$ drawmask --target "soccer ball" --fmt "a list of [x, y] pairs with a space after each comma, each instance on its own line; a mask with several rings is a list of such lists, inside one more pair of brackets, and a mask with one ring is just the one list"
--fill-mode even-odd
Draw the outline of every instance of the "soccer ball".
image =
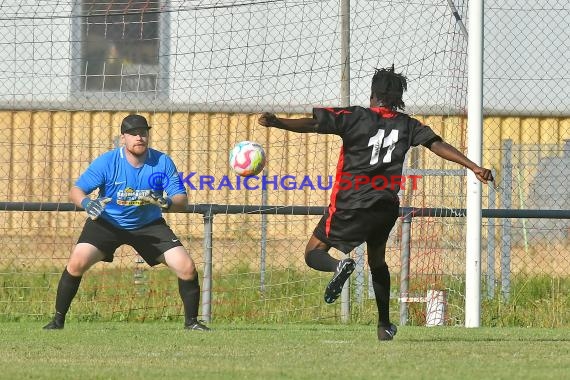
[[237, 174], [244, 177], [256, 175], [262, 171], [266, 162], [266, 157], [262, 146], [257, 143], [249, 141], [242, 141], [237, 143], [230, 152], [229, 161], [230, 168]]

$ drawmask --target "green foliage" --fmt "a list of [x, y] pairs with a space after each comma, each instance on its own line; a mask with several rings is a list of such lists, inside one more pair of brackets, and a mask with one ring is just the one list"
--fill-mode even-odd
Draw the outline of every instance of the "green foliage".
[[537, 327], [547, 327], [551, 328], [569, 326], [570, 322], [570, 278], [555, 278], [544, 275], [540, 276], [518, 275], [511, 282], [511, 290], [509, 294], [496, 293], [492, 299], [484, 300], [482, 308], [484, 312], [482, 318], [483, 324], [487, 326], [514, 326]]
[[[295, 323], [317, 321], [321, 323], [337, 323], [340, 319], [341, 307], [339, 301], [332, 305], [324, 304], [323, 291], [331, 274], [291, 267], [277, 270], [268, 268], [263, 279], [257, 269], [253, 270], [245, 263], [235, 267], [231, 272], [221, 273], [215, 271], [211, 309], [214, 321], [219, 323], [246, 321], [250, 323]], [[145, 269], [142, 284], [134, 284], [134, 269], [116, 269], [104, 267], [89, 272], [85, 275], [77, 296], [73, 303], [68, 319], [79, 321], [181, 321], [183, 312], [174, 275], [167, 269]], [[570, 327], [570, 277], [558, 277], [519, 275], [511, 279], [511, 291], [508, 298], [498, 290], [492, 298], [482, 298], [482, 326]], [[39, 273], [0, 271], [0, 321], [47, 320], [52, 314], [60, 271], [47, 269]], [[367, 325], [376, 325], [377, 313], [374, 299], [368, 297], [368, 284], [356, 294], [355, 276], [352, 277], [352, 287], [351, 322]], [[464, 284], [459, 278], [442, 278], [441, 282], [447, 290], [447, 325], [463, 325], [464, 315]], [[419, 326], [426, 324], [426, 308], [424, 303], [408, 304], [408, 325]], [[392, 281], [393, 291], [391, 309], [391, 320], [399, 322], [399, 307], [396, 281]], [[421, 289], [421, 284], [412, 283], [411, 287]], [[205, 278], [200, 274], [201, 283]]]

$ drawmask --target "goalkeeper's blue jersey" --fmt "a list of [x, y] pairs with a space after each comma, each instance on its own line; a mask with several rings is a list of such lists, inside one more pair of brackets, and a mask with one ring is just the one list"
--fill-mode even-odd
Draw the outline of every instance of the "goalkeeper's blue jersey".
[[125, 155], [124, 146], [108, 152], [95, 159], [77, 180], [75, 185], [87, 194], [92, 193], [97, 188], [99, 192], [98, 197], [108, 197], [112, 199], [106, 206], [100, 218], [121, 229], [131, 230], [140, 228], [162, 217], [161, 209], [157, 205], [143, 204], [140, 197], [149, 195], [151, 191], [165, 192], [169, 196], [180, 194], [186, 195], [186, 191], [181, 181], [175, 165], [171, 158], [162, 152], [149, 148], [147, 159], [142, 167], [136, 168], [129, 163]]

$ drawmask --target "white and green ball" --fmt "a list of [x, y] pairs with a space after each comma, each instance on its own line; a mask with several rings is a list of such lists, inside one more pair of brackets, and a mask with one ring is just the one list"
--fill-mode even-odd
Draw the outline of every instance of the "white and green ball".
[[230, 168], [237, 174], [244, 177], [256, 175], [262, 171], [265, 166], [266, 160], [265, 152], [262, 146], [256, 142], [248, 141], [243, 141], [236, 143], [230, 152], [229, 159]]

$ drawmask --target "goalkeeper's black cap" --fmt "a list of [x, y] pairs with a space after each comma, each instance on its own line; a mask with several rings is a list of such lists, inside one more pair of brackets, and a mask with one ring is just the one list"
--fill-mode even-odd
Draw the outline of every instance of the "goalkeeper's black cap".
[[123, 120], [121, 124], [121, 134], [127, 133], [128, 131], [136, 129], [148, 129], [152, 128], [148, 124], [146, 118], [140, 115], [136, 114], [127, 115]]

